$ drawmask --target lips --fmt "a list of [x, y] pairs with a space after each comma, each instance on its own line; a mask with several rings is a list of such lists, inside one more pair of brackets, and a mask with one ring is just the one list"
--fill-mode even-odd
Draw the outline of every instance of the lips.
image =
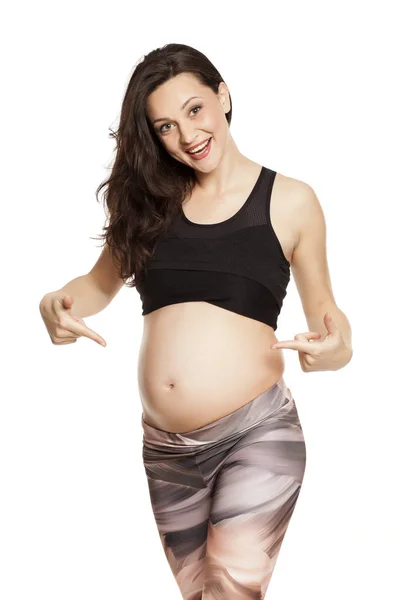
[[191, 153], [188, 151], [191, 151], [195, 150], [201, 146], [205, 143], [209, 141], [210, 138], [208, 138], [204, 140], [196, 145], [191, 147], [187, 149], [186, 150], [187, 153]]

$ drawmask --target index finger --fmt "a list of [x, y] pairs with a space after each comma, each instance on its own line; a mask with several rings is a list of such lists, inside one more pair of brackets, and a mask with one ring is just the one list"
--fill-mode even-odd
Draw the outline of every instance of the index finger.
[[86, 324], [78, 322], [71, 318], [71, 324], [69, 321], [68, 324], [67, 329], [72, 332], [85, 337], [89, 338], [103, 346], [107, 346], [105, 340], [98, 334], [87, 326]]

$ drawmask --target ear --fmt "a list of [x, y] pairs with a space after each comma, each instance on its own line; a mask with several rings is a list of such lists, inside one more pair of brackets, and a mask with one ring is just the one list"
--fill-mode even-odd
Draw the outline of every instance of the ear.
[[229, 92], [229, 90], [226, 84], [222, 81], [219, 85], [218, 94], [220, 102], [223, 108], [225, 113], [227, 113], [230, 111], [231, 107]]

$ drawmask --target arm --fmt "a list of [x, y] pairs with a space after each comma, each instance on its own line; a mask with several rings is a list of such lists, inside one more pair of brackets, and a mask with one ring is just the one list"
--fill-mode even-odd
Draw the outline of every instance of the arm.
[[[310, 332], [296, 334], [295, 339], [276, 343], [271, 347], [280, 348], [287, 348], [299, 351], [299, 358], [303, 371], [336, 370], [346, 365], [352, 358], [351, 326], [346, 316], [337, 306], [334, 298], [328, 266], [326, 250], [326, 225], [322, 209], [315, 193], [310, 186], [292, 178], [289, 192], [291, 197], [293, 216], [297, 229], [297, 241], [292, 256], [291, 268], [300, 297]], [[329, 320], [327, 312], [331, 314], [332, 320]]]
[[321, 333], [321, 341], [326, 338], [327, 333], [324, 321], [325, 312], [330, 312], [344, 339], [347, 347], [351, 350], [352, 346], [350, 324], [345, 314], [338, 307], [334, 298], [328, 264], [326, 246], [326, 224], [322, 208], [313, 189], [305, 183], [297, 182], [299, 186], [297, 193], [296, 216], [298, 224], [298, 241], [293, 253], [292, 264], [291, 268], [300, 297], [307, 322], [310, 331], [317, 331]]
[[72, 280], [58, 290], [50, 294], [57, 294], [70, 295], [74, 298], [74, 302], [71, 307], [71, 315], [82, 318], [94, 315], [106, 308], [124, 284], [124, 281], [119, 277], [117, 268], [113, 261], [107, 243], [103, 249], [99, 258], [89, 273], [78, 277]]

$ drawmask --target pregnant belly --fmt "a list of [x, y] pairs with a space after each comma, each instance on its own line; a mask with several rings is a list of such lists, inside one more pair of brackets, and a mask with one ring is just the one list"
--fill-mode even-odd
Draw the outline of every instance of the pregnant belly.
[[150, 425], [170, 432], [185, 432], [202, 426], [224, 416], [246, 404], [276, 383], [284, 373], [283, 351], [271, 350], [270, 346], [277, 341], [273, 328], [254, 320], [204, 302], [190, 302], [172, 305], [159, 309], [145, 316], [143, 334], [138, 363], [138, 386], [143, 409], [143, 419]]

